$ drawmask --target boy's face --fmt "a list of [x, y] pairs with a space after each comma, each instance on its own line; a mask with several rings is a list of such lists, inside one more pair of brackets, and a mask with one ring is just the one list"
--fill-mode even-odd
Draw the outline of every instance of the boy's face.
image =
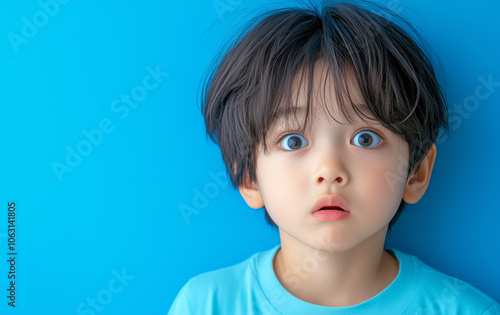
[[[256, 182], [254, 186], [261, 198], [270, 216], [279, 228], [281, 237], [290, 237], [308, 246], [318, 250], [341, 251], [353, 248], [371, 239], [385, 239], [388, 224], [397, 210], [405, 190], [407, 165], [403, 162], [409, 160], [409, 152], [408, 145], [394, 134], [379, 124], [367, 124], [354, 114], [354, 123], [348, 123], [339, 113], [331, 81], [325, 81], [331, 88], [323, 95], [324, 72], [316, 71], [312, 103], [317, 109], [306, 131], [298, 132], [300, 125], [294, 127], [294, 121], [300, 121], [305, 109], [305, 93], [300, 93], [297, 109], [288, 120], [288, 125], [283, 118], [278, 120], [268, 134], [268, 153], [259, 148], [257, 156]], [[320, 205], [321, 200], [342, 206], [347, 212], [333, 211], [315, 212]], [[356, 103], [363, 104], [363, 100], [353, 84], [350, 84], [350, 93]], [[341, 123], [336, 121], [322, 109], [325, 101], [331, 104], [330, 108]], [[399, 181], [394, 180], [395, 174], [401, 177]]]

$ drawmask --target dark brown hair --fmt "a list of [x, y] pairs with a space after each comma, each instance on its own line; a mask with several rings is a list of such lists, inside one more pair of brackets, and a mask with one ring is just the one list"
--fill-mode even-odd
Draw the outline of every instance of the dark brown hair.
[[[369, 7], [349, 3], [331, 4], [324, 2], [318, 6], [311, 5], [305, 8], [286, 8], [272, 11], [259, 16], [251, 22], [209, 75], [202, 92], [202, 108], [208, 135], [219, 145], [232, 184], [237, 187], [243, 183], [247, 173], [251, 182], [256, 182], [256, 149], [260, 145], [266, 146], [266, 135], [275, 120], [278, 109], [296, 106], [292, 100], [294, 81], [301, 72], [300, 83], [304, 78], [307, 85], [307, 114], [303, 126], [307, 127], [312, 113], [311, 96], [315, 63], [320, 59], [326, 61], [333, 82], [338, 105], [342, 114], [349, 122], [351, 110], [364, 120], [374, 119], [408, 143], [410, 155], [408, 174], [417, 169], [442, 128], [447, 130], [447, 111], [443, 94], [430, 61], [419, 44], [423, 43], [414, 29], [403, 19], [388, 11], [375, 6]], [[370, 115], [364, 114], [350, 99], [346, 78], [348, 73], [354, 74], [360, 92], [369, 108]], [[396, 221], [406, 204], [402, 200], [398, 210], [388, 227]], [[266, 218], [271, 225], [275, 225], [266, 210]], [[329, 113], [328, 104], [323, 104]]]

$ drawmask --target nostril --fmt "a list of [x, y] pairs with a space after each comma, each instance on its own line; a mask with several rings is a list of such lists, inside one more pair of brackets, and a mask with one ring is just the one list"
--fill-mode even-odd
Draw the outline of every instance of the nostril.
[[[343, 180], [342, 177], [338, 176], [340, 177], [338, 177], [333, 181], [340, 183], [338, 184], [342, 183]], [[318, 183], [321, 183], [327, 180], [325, 178], [321, 176], [322, 177], [318, 177]]]
[[[343, 178], [339, 176], [340, 177], [338, 177], [332, 182], [336, 182], [341, 183], [343, 182]], [[323, 177], [318, 177], [317, 181], [318, 183], [322, 183], [323, 182], [327, 180]]]

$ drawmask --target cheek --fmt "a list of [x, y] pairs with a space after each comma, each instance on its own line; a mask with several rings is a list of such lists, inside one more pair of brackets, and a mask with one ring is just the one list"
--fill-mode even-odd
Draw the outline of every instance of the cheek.
[[359, 168], [356, 172], [356, 179], [360, 184], [358, 192], [366, 197], [363, 200], [365, 204], [380, 205], [381, 209], [389, 214], [394, 213], [397, 209], [401, 201], [403, 195], [406, 179], [406, 172], [398, 172], [398, 159], [393, 156], [389, 158], [373, 160], [373, 163], [367, 164]]
[[257, 173], [258, 187], [265, 204], [266, 208], [271, 215], [279, 215], [280, 212], [285, 212], [298, 203], [306, 190], [307, 181], [302, 169], [296, 165], [292, 166], [288, 166], [283, 161], [271, 159], [258, 160], [259, 166]]

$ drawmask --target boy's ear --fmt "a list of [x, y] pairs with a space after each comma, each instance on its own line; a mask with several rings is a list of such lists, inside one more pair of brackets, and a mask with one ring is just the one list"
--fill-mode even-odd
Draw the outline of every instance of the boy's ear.
[[240, 193], [246, 202], [251, 208], [258, 209], [263, 207], [264, 203], [261, 195], [256, 184], [251, 182], [250, 183], [248, 171], [245, 176], [245, 178], [243, 184], [238, 187]]
[[406, 203], [413, 204], [419, 201], [424, 194], [429, 184], [433, 167], [435, 160], [437, 151], [435, 143], [430, 148], [428, 152], [422, 162], [418, 170], [414, 171], [409, 177], [403, 194], [403, 199]]

